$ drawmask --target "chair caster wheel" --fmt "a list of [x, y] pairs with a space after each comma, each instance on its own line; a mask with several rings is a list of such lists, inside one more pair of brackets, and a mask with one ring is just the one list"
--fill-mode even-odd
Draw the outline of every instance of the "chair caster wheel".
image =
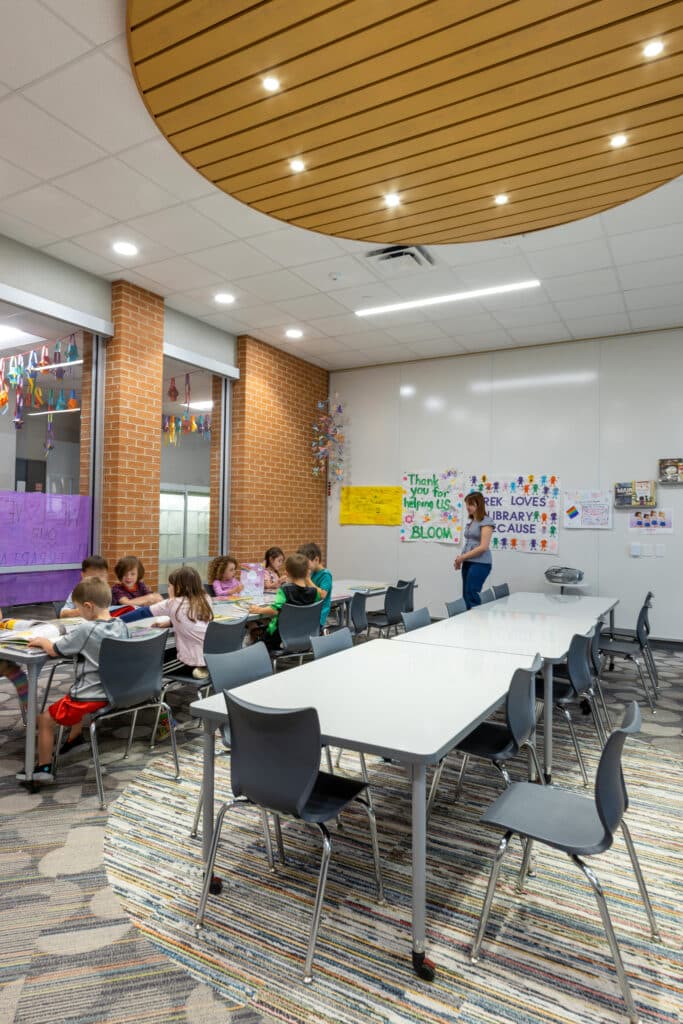
[[217, 876], [212, 876], [209, 888], [209, 892], [213, 895], [217, 895], [221, 893], [223, 888], [223, 883], [221, 878]]
[[425, 953], [417, 953], [413, 950], [412, 959], [413, 969], [417, 976], [423, 980], [430, 982], [434, 980], [435, 974], [435, 965], [425, 957]]

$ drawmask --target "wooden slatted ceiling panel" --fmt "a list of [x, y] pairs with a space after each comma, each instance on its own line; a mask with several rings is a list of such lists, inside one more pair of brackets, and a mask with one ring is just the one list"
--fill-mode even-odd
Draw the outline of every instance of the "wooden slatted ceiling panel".
[[[391, 0], [128, 0], [128, 38], [131, 63], [144, 101], [162, 131], [183, 157], [223, 190], [278, 219], [329, 234], [377, 242], [453, 242], [493, 238], [576, 220], [637, 196], [683, 173], [683, 0]], [[656, 37], [665, 43], [664, 53], [652, 61], [643, 57], [643, 44]], [[281, 81], [279, 93], [265, 93], [261, 79], [271, 73]], [[382, 198], [389, 191], [399, 192], [401, 205], [389, 211]], [[628, 145], [615, 151], [608, 141], [617, 132], [628, 135]], [[305, 160], [305, 172], [293, 174], [288, 163], [295, 156]], [[493, 197], [502, 191], [510, 197], [507, 206], [495, 206]]]

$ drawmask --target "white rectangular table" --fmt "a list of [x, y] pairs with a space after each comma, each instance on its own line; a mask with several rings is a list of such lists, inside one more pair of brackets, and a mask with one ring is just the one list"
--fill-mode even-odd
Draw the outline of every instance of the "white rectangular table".
[[17, 775], [18, 780], [26, 783], [29, 789], [33, 791], [37, 788], [32, 782], [35, 760], [38, 692], [38, 680], [42, 667], [49, 658], [40, 648], [17, 647], [7, 646], [0, 644], [0, 658], [16, 663], [26, 670], [28, 682], [28, 687], [26, 717], [26, 735], [24, 757], [24, 772]]
[[[437, 763], [462, 738], [491, 714], [505, 697], [514, 671], [519, 668], [538, 669], [541, 661], [526, 654], [506, 654], [444, 648], [420, 644], [400, 645], [388, 640], [376, 640], [277, 675], [236, 688], [240, 698], [261, 706], [275, 708], [316, 707], [319, 716], [323, 743], [399, 760], [409, 768], [412, 797], [412, 844], [413, 968], [422, 978], [433, 979], [434, 967], [425, 958], [426, 894], [426, 766]], [[219, 694], [191, 704], [192, 713], [204, 721], [203, 806], [203, 855], [207, 860], [214, 826], [214, 731], [227, 717], [224, 696]]]

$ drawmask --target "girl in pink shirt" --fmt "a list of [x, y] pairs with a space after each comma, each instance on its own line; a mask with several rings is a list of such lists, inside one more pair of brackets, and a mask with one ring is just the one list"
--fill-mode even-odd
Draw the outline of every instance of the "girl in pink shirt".
[[243, 586], [237, 576], [238, 563], [235, 557], [231, 555], [225, 555], [214, 558], [211, 562], [208, 571], [208, 580], [216, 597], [236, 597], [243, 592]]
[[174, 629], [178, 659], [193, 669], [192, 674], [194, 678], [203, 679], [208, 677], [203, 651], [204, 639], [208, 624], [214, 616], [198, 572], [189, 566], [184, 566], [169, 574], [169, 598], [150, 606], [151, 615], [168, 617]]
[[278, 547], [274, 546], [267, 549], [264, 558], [265, 573], [264, 571], [264, 591], [276, 593], [282, 584], [287, 582], [287, 577], [284, 571], [284, 564], [285, 560], [283, 551]]

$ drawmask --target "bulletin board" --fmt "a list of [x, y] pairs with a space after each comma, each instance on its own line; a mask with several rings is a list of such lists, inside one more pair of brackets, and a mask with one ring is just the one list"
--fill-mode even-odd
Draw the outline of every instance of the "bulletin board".
[[403, 488], [399, 486], [346, 486], [341, 488], [339, 515], [339, 525], [348, 525], [400, 526], [402, 519], [402, 508]]

